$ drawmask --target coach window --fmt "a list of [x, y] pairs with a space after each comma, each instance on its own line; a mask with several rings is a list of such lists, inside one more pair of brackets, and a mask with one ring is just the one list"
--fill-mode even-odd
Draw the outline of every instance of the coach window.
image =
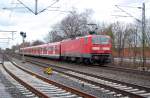
[[52, 47], [50, 45], [49, 50], [50, 51], [52, 51]]
[[51, 47], [49, 45], [48, 50], [49, 51], [51, 51]]
[[58, 46], [57, 47], [56, 45], [55, 50], [58, 51]]
[[40, 48], [38, 46], [38, 53], [40, 53]]
[[44, 47], [44, 53], [46, 51], [46, 47]]
[[49, 46], [47, 46], [47, 51], [49, 51]]
[[55, 46], [54, 45], [52, 49], [55, 50]]
[[42, 46], [41, 51], [43, 54], [43, 48]]
[[44, 47], [42, 47], [42, 51], [44, 54]]
[[51, 46], [49, 46], [48, 49], [48, 51], [51, 51]]
[[35, 50], [33, 47], [33, 52], [34, 54]]
[[42, 52], [42, 48], [40, 48], [40, 52]]
[[53, 45], [51, 48], [51, 51], [53, 51]]

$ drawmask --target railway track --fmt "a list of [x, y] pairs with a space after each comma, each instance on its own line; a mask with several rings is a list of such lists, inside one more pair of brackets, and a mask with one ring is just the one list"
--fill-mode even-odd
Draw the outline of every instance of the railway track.
[[[136, 74], [140, 75], [147, 76], [149, 77], [150, 75], [150, 71], [147, 71], [135, 69], [121, 67], [116, 67], [114, 66], [116, 65], [112, 66], [107, 65], [107, 70], [113, 70], [117, 71], [124, 72], [132, 74]], [[105, 67], [104, 69], [106, 69]]]
[[[63, 73], [64, 75], [70, 79], [74, 80], [75, 81], [79, 81], [83, 83], [84, 85], [88, 85], [94, 88], [100, 89], [104, 91], [104, 92], [108, 92], [108, 94], [114, 94], [112, 95], [122, 97], [139, 98], [146, 98], [150, 97], [150, 89], [145, 87], [140, 86], [127, 83], [126, 83], [119, 81], [111, 79], [109, 79], [107, 78], [94, 75], [85, 73], [82, 72], [69, 69], [60, 67], [53, 65], [50, 66], [54, 69], [53, 70], [59, 73]], [[46, 67], [50, 65], [51, 64], [49, 64], [42, 62], [38, 62], [37, 60], [35, 61], [32, 59], [33, 60], [27, 59], [27, 61], [35, 64], [41, 67]]]
[[10, 62], [5, 62], [5, 64], [3, 66], [7, 73], [8, 73], [16, 80], [22, 85], [26, 88], [28, 89], [26, 90], [31, 92], [27, 92], [24, 94], [29, 94], [28, 96], [35, 98], [38, 96], [38, 98], [40, 97], [41, 98], [96, 98], [96, 97], [89, 94], [87, 94], [78, 90], [68, 87], [67, 87], [63, 85], [47, 79], [28, 70], [24, 69], [23, 68], [14, 66], [15, 65]]
[[[112, 70], [115, 71], [113, 70], [118, 71], [132, 74], [136, 74], [142, 76], [140, 75], [145, 76], [149, 77], [150, 75], [150, 71], [149, 70], [147, 71], [135, 69], [122, 67], [117, 66], [116, 68], [116, 65], [112, 64], [106, 64], [105, 66], [107, 67], [102, 67], [100, 68], [108, 70]], [[21, 56], [17, 56], [17, 57], [19, 60]], [[41, 59], [44, 60], [46, 62], [49, 60]], [[41, 60], [39, 59], [35, 58], [37, 59], [35, 60]], [[15, 56], [16, 56], [16, 55], [15, 54]], [[27, 58], [28, 58], [28, 57], [27, 56]], [[30, 58], [30, 57], [29, 56], [29, 58]], [[89, 64], [89, 66], [90, 66], [90, 65]]]

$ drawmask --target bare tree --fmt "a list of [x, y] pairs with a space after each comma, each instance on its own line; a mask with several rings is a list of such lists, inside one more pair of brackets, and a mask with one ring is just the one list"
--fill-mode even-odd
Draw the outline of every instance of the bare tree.
[[150, 49], [150, 28], [149, 30], [150, 26], [150, 19], [146, 20], [146, 28], [145, 32], [146, 38], [146, 47], [149, 47]]
[[78, 36], [82, 36], [87, 34], [88, 28], [87, 24], [89, 23], [89, 18], [92, 14], [92, 10], [86, 10], [86, 11], [82, 13], [78, 13], [78, 12], [74, 10], [75, 11], [73, 11], [66, 17], [62, 20], [59, 26], [60, 28], [64, 33], [67, 38], [72, 38]]
[[133, 61], [133, 64], [136, 65], [136, 60], [139, 52], [138, 49], [138, 35], [139, 37], [138, 32], [138, 26], [134, 24], [130, 24], [128, 28], [128, 32], [131, 34], [127, 37], [127, 42], [128, 46], [127, 49], [129, 50], [126, 50], [128, 54], [128, 57], [132, 57]]
[[52, 31], [50, 32], [49, 32], [45, 38], [45, 41], [48, 42], [55, 42], [60, 41], [64, 39], [63, 35], [60, 35], [58, 31]]
[[129, 31], [129, 25], [127, 25], [122, 23], [116, 22], [118, 23], [114, 23], [112, 28], [113, 30], [113, 32], [115, 36], [114, 40], [115, 46], [117, 49], [118, 53], [118, 57], [121, 58], [120, 64], [122, 64], [123, 61], [124, 51], [123, 51], [126, 46], [128, 46], [126, 44], [127, 36], [128, 38], [130, 34]]
[[18, 43], [17, 45], [13, 45], [11, 48], [11, 49], [14, 53], [15, 51], [20, 49], [20, 45]]
[[44, 44], [44, 42], [39, 40], [35, 40], [35, 41], [31, 43], [32, 46]]
[[22, 42], [22, 44], [20, 44], [20, 48], [27, 47], [31, 46], [31, 43], [29, 42], [24, 42], [24, 46]]
[[62, 20], [62, 21], [54, 25], [53, 25], [52, 29], [47, 35], [44, 39], [46, 42], [53, 42], [60, 41], [67, 38], [73, 38], [79, 36], [87, 35], [88, 33], [89, 28], [87, 24], [91, 22], [90, 16], [94, 13], [93, 12], [91, 9], [87, 9], [83, 12], [82, 13], [78, 13], [77, 10], [73, 9], [74, 10], [69, 13], [71, 14], [69, 14], [63, 19]]

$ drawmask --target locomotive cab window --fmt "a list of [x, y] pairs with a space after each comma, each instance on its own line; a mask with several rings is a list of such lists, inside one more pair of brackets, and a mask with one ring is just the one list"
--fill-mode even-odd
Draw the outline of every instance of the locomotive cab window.
[[108, 44], [110, 39], [111, 38], [109, 38], [105, 36], [93, 36], [92, 39], [92, 43], [95, 44]]

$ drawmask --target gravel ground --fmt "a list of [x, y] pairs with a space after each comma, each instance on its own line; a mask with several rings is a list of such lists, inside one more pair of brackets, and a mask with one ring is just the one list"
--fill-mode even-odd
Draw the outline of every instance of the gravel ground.
[[23, 64], [18, 60], [16, 59], [12, 59], [15, 61], [17, 61], [17, 64], [22, 66], [33, 71], [34, 72], [35, 72], [41, 75], [50, 79], [51, 80], [53, 80], [57, 82], [62, 83], [67, 86], [72, 87], [77, 89], [81, 89], [79, 90], [84, 91], [90, 94], [97, 96], [97, 98], [117, 98], [110, 94], [106, 94], [103, 89], [102, 91], [97, 89], [96, 89], [93, 87], [87, 85], [83, 85], [83, 83], [77, 82], [74, 81], [66, 77], [63, 76], [65, 75], [54, 73], [51, 75], [47, 75], [43, 73], [43, 69], [40, 67], [36, 66], [32, 64], [27, 63]]
[[18, 89], [18, 87], [17, 89], [15, 85], [10, 82], [12, 81], [8, 79], [11, 77], [9, 77], [5, 75], [4, 76], [4, 71], [2, 67], [2, 65], [0, 65], [0, 81], [4, 86], [4, 88], [2, 87], [1, 85], [1, 90], [3, 88], [3, 89], [5, 88], [6, 93], [1, 94], [3, 92], [0, 92], [0, 95], [1, 95], [0, 98], [29, 98], [25, 96], [21, 93], [20, 92]]

